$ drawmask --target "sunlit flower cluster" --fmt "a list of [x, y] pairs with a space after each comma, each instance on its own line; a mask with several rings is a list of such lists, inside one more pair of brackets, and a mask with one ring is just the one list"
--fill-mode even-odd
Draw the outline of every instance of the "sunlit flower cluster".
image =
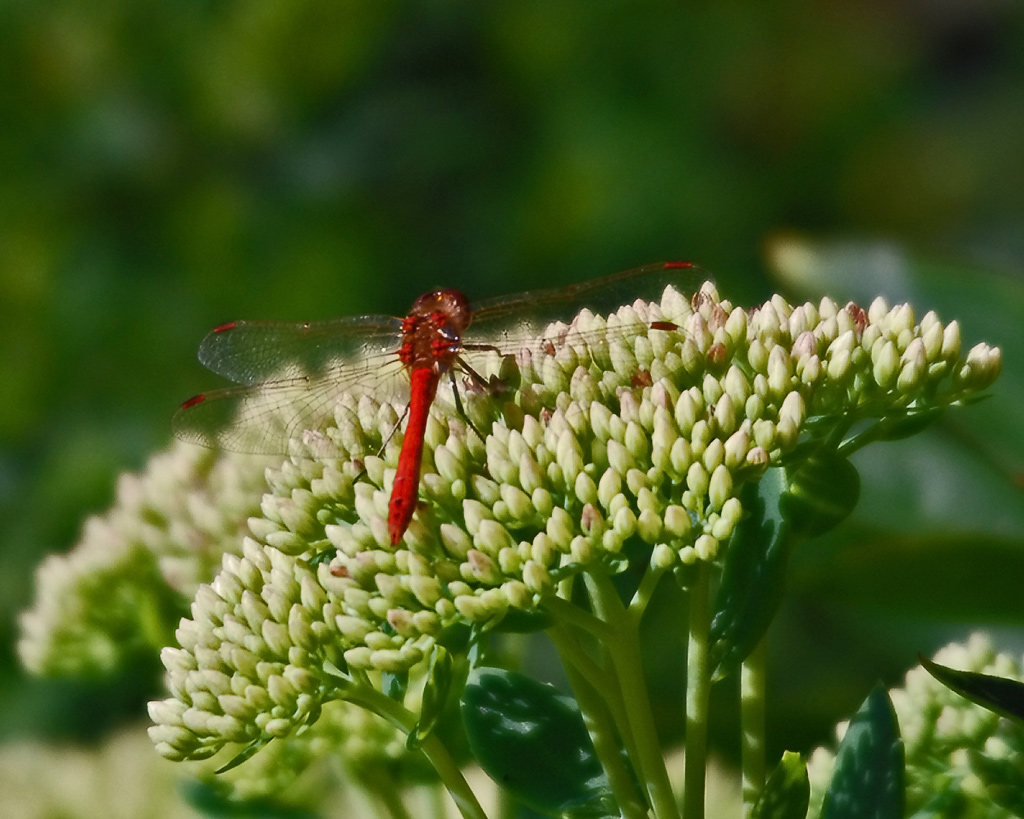
[[889, 307], [879, 298], [866, 310], [829, 301], [792, 307], [778, 297], [749, 312], [722, 300], [707, 283], [690, 299], [669, 288], [659, 303], [637, 302], [606, 318], [583, 312], [569, 325], [552, 326], [517, 355], [514, 366], [494, 353], [476, 367], [487, 376], [502, 376], [504, 391], [468, 389], [464, 397], [469, 422], [486, 432], [485, 441], [441, 399], [428, 425], [417, 515], [398, 548], [391, 547], [385, 517], [402, 434], [393, 434], [402, 407], [342, 395], [335, 412], [337, 427], [325, 432], [341, 455], [331, 461], [295, 458], [268, 472], [269, 490], [241, 557], [228, 556], [215, 582], [201, 588], [177, 635], [182, 648], [164, 650], [172, 698], [152, 705], [153, 737], [162, 753], [172, 758], [210, 756], [226, 743], [286, 736], [315, 720], [323, 703], [339, 696], [326, 666], [357, 673], [402, 673], [426, 658], [437, 636], [456, 622], [490, 627], [513, 609], [535, 610], [580, 572], [618, 572], [629, 559], [663, 570], [678, 564], [717, 560], [744, 511], [736, 494], [740, 485], [785, 462], [798, 443], [822, 440], [859, 422], [897, 423], [940, 409], [989, 385], [999, 372], [999, 351], [981, 344], [962, 357], [957, 323], [943, 326], [931, 312], [917, 324], [910, 306]]

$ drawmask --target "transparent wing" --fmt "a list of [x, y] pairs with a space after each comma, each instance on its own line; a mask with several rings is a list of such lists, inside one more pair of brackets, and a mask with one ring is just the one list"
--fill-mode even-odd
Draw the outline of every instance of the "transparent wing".
[[245, 321], [229, 323], [211, 332], [200, 345], [199, 359], [211, 370], [244, 386], [209, 391], [186, 401], [173, 417], [174, 434], [181, 440], [230, 451], [255, 454], [289, 454], [292, 441], [331, 427], [338, 394], [372, 395], [379, 400], [406, 401], [409, 381], [396, 354], [401, 342], [401, 319], [385, 316], [365, 316], [299, 324], [279, 322]]
[[307, 377], [312, 379], [334, 373], [347, 364], [364, 362], [371, 358], [396, 352], [401, 343], [401, 319], [384, 315], [349, 317], [315, 322], [295, 323], [268, 321], [240, 321], [228, 323], [210, 332], [201, 343], [198, 355], [200, 360], [207, 368], [239, 384], [253, 385], [268, 381]]
[[639, 300], [653, 302], [660, 300], [666, 288], [670, 286], [681, 293], [690, 294], [696, 291], [704, 281], [713, 280], [707, 271], [689, 262], [659, 262], [564, 287], [532, 291], [482, 301], [471, 306], [473, 320], [466, 334], [465, 342], [481, 340], [502, 348], [514, 348], [525, 339], [537, 337], [553, 322], [568, 322], [583, 309], [597, 314], [610, 314], [620, 307]]

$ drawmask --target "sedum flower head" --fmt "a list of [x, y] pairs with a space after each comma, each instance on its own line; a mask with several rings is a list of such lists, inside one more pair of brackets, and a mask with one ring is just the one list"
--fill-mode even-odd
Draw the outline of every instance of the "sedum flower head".
[[50, 675], [106, 673], [131, 661], [140, 649], [152, 651], [162, 645], [200, 584], [211, 580], [225, 552], [238, 552], [242, 535], [248, 533], [247, 517], [256, 512], [265, 486], [266, 459], [237, 457], [177, 444], [153, 457], [142, 474], [123, 474], [118, 483], [115, 505], [106, 515], [89, 518], [78, 543], [68, 554], [49, 556], [36, 571], [36, 602], [20, 618], [19, 656], [31, 672]]
[[[898, 719], [906, 753], [906, 806], [908, 815], [922, 809], [939, 794], [952, 794], [964, 802], [957, 815], [985, 817], [1008, 817], [1014, 814], [999, 805], [985, 784], [986, 770], [995, 765], [1012, 764], [1019, 771], [1019, 760], [1024, 749], [1024, 727], [1018, 721], [1002, 718], [993, 712], [969, 701], [942, 684], [921, 666], [908, 671], [903, 686], [889, 692]], [[987, 637], [979, 633], [972, 635], [967, 644], [951, 644], [940, 650], [934, 657], [935, 662], [951, 668], [1016, 680], [1024, 679], [1021, 662], [1006, 654], [997, 654]], [[835, 761], [832, 750], [820, 748], [813, 753], [808, 766], [812, 787], [811, 818], [818, 816]], [[837, 728], [837, 738], [841, 739], [847, 727], [845, 722]]]
[[442, 388], [427, 427], [417, 513], [398, 548], [390, 546], [387, 513], [402, 433], [392, 434], [404, 407], [343, 394], [336, 405], [335, 427], [324, 431], [336, 459], [295, 458], [268, 472], [269, 487], [240, 558], [229, 556], [214, 583], [201, 589], [178, 635], [182, 648], [164, 651], [172, 698], [152, 706], [154, 741], [171, 758], [209, 756], [225, 743], [289, 735], [315, 720], [321, 704], [338, 695], [324, 663], [356, 673], [401, 673], [422, 662], [443, 630], [459, 622], [489, 628], [512, 610], [536, 610], [581, 572], [615, 572], [636, 559], [663, 571], [675, 565], [718, 560], [743, 512], [738, 489], [770, 466], [784, 465], [799, 443], [824, 439], [859, 422], [890, 422], [943, 408], [990, 384], [999, 372], [999, 350], [980, 345], [961, 357], [959, 331], [929, 314], [917, 323], [909, 306], [840, 307], [828, 299], [794, 308], [778, 297], [748, 312], [721, 299], [709, 283], [690, 299], [668, 287], [658, 303], [635, 302], [606, 317], [583, 311], [568, 325], [552, 325], [511, 359], [477, 352], [472, 366], [486, 378], [499, 378], [507, 390], [464, 389], [466, 414], [485, 441], [454, 411], [450, 388]]

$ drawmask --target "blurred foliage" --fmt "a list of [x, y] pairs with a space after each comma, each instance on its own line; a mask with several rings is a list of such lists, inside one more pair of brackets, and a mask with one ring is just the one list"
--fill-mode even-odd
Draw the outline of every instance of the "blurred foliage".
[[[0, 6], [0, 517], [5, 537], [0, 578], [0, 735], [43, 730], [77, 736], [80, 726], [57, 727], [56, 713], [100, 729], [88, 707], [97, 691], [25, 682], [12, 668], [12, 615], [30, 599], [30, 570], [44, 553], [71, 545], [86, 514], [103, 510], [112, 497], [115, 475], [169, 439], [168, 419], [177, 401], [217, 382], [194, 361], [203, 331], [230, 317], [305, 319], [352, 313], [403, 312], [417, 294], [441, 282], [480, 297], [584, 279], [662, 258], [692, 258], [715, 272], [721, 292], [741, 304], [771, 292], [760, 257], [765, 240], [781, 231], [890, 237], [901, 247], [926, 248], [944, 264], [915, 266], [911, 296], [963, 320], [965, 344], [984, 339], [1006, 346], [1003, 397], [962, 412], [923, 442], [881, 445], [862, 463], [866, 512], [799, 569], [798, 598], [780, 635], [793, 674], [828, 667], [812, 680], [822, 721], [850, 711], [863, 697], [862, 679], [895, 678], [927, 644], [904, 653], [916, 630], [880, 645], [893, 615], [869, 604], [875, 570], [851, 568], [847, 551], [843, 589], [861, 604], [822, 615], [821, 583], [849, 545], [870, 538], [875, 555], [894, 539], [939, 573], [928, 538], [943, 531], [961, 556], [970, 537], [1019, 559], [1021, 434], [1008, 401], [1021, 395], [1020, 358], [1010, 355], [1021, 283], [1005, 276], [979, 288], [961, 257], [1018, 270], [1024, 266], [1024, 14], [1011, 2], [834, 3], [778, 2], [552, 4], [541, 0], [489, 3], [160, 3], [153, 0], [37, 3], [13, 0]], [[844, 282], [821, 280], [834, 266], [820, 265], [804, 289], [866, 299], [894, 284], [891, 268], [863, 258]], [[784, 675], [785, 699], [806, 709], [809, 694]], [[934, 613], [912, 608], [903, 618], [919, 625]], [[804, 721], [787, 737], [823, 730]]]

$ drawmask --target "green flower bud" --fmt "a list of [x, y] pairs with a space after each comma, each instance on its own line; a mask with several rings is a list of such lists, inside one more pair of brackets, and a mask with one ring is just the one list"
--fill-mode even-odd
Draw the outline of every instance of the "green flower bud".
[[548, 518], [546, 532], [551, 541], [562, 551], [567, 551], [572, 540], [575, 535], [573, 522], [566, 511], [560, 507], [556, 507]]
[[927, 370], [927, 361], [923, 343], [920, 338], [915, 338], [907, 347], [902, 357], [902, 364], [897, 381], [897, 388], [899, 392], [906, 394], [917, 388], [922, 382]]
[[951, 321], [945, 328], [943, 332], [941, 351], [941, 356], [944, 360], [951, 361], [955, 360], [959, 357], [961, 348], [961, 338], [959, 324], [955, 321]]
[[658, 544], [652, 549], [650, 564], [653, 568], [664, 571], [670, 568], [674, 565], [676, 558], [676, 552], [666, 544]]
[[747, 360], [755, 375], [767, 375], [770, 355], [769, 350], [759, 338], [755, 336], [750, 342], [747, 349]]
[[671, 505], [666, 508], [664, 516], [664, 525], [667, 532], [672, 536], [676, 538], [683, 538], [689, 533], [692, 527], [692, 522], [688, 512], [681, 506], [675, 505]]
[[623, 445], [611, 439], [608, 443], [607, 454], [610, 468], [622, 475], [627, 474], [629, 470], [635, 467], [635, 461], [631, 452]]
[[670, 459], [672, 470], [678, 475], [686, 474], [694, 460], [693, 454], [689, 442], [683, 437], [677, 439], [673, 445], [670, 455]]
[[618, 510], [613, 520], [613, 527], [616, 533], [624, 540], [632, 536], [636, 530], [637, 520], [635, 515], [631, 509], [625, 507]]
[[872, 351], [873, 365], [873, 376], [876, 383], [884, 389], [889, 389], [893, 386], [900, 371], [900, 358], [895, 346], [892, 341], [885, 341], [878, 346], [878, 352]]
[[650, 544], [657, 542], [661, 535], [662, 531], [662, 523], [661, 519], [657, 513], [650, 509], [644, 509], [637, 519], [636, 526], [636, 530], [641, 539]]
[[717, 509], [721, 509], [727, 500], [732, 497], [733, 487], [732, 476], [730, 471], [724, 464], [720, 464], [714, 471], [711, 476], [709, 487], [709, 498], [712, 508]]
[[686, 482], [689, 491], [695, 495], [703, 497], [707, 492], [709, 484], [709, 476], [703, 465], [699, 462], [694, 462], [691, 466], [687, 473]]
[[904, 303], [893, 308], [888, 317], [889, 332], [898, 338], [902, 332], [912, 332], [915, 324], [914, 312], [911, 305]]
[[[544, 594], [554, 585], [549, 572], [545, 565], [534, 560], [530, 560], [525, 563], [523, 570], [523, 580], [527, 589], [531, 592], [537, 594]], [[525, 606], [518, 606], [521, 608]]]
[[733, 432], [738, 425], [738, 414], [732, 398], [727, 392], [721, 395], [715, 408], [714, 417], [718, 428], [720, 432], [727, 435]]
[[793, 368], [789, 354], [780, 344], [771, 349], [769, 356], [767, 373], [769, 390], [773, 396], [780, 397], [784, 396], [791, 387], [793, 375]]
[[713, 561], [716, 557], [718, 552], [719, 542], [712, 536], [708, 534], [702, 534], [697, 539], [694, 545], [697, 557], [701, 560], [707, 562]]
[[[750, 447], [750, 435], [748, 431], [749, 421], [744, 421], [743, 425], [727, 439], [724, 445], [724, 463], [730, 470], [734, 470], [744, 463]], [[705, 452], [705, 463], [707, 456]]]
[[714, 471], [719, 465], [723, 463], [725, 455], [725, 449], [721, 439], [715, 438], [709, 443], [702, 456], [702, 461], [706, 469], [710, 472]]
[[675, 420], [682, 436], [689, 435], [691, 429], [703, 412], [703, 395], [698, 399], [693, 390], [687, 390], [680, 395], [675, 407]]

